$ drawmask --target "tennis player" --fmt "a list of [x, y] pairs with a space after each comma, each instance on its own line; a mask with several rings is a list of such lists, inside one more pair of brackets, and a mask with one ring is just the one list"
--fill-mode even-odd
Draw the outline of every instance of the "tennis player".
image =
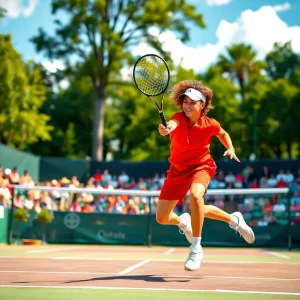
[[[212, 205], [205, 205], [203, 198], [206, 192], [211, 179], [216, 173], [216, 166], [215, 162], [210, 154], [210, 146], [213, 135], [217, 137], [226, 149], [224, 156], [228, 156], [238, 162], [241, 162], [236, 155], [230, 136], [220, 125], [216, 120], [206, 116], [212, 107], [212, 91], [207, 87], [198, 81], [187, 80], [179, 82], [173, 88], [169, 99], [181, 110], [171, 117], [166, 127], [160, 123], [158, 130], [161, 135], [165, 135], [170, 134], [170, 155], [169, 157], [170, 167], [167, 173], [167, 177], [161, 191], [156, 214], [157, 222], [161, 224], [169, 224], [178, 225], [181, 232], [185, 234], [187, 239], [191, 244], [189, 254], [185, 264], [186, 271], [193, 271], [199, 268], [203, 257], [203, 251], [201, 245], [201, 237], [204, 217], [227, 222], [231, 228], [239, 232], [242, 237], [249, 243], [253, 243], [255, 239], [253, 231], [246, 223], [241, 213], [237, 212], [230, 214]], [[187, 213], [182, 214], [179, 218], [173, 211], [178, 202], [182, 202], [188, 191], [190, 191], [191, 216]]]

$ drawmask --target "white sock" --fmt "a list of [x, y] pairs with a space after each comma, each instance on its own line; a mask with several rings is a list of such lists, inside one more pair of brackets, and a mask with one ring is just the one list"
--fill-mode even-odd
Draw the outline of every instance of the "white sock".
[[189, 224], [187, 224], [187, 220], [184, 218], [180, 218], [180, 223], [177, 225], [181, 227], [185, 227]]
[[200, 247], [202, 237], [193, 237], [193, 241], [191, 246], [192, 248], [196, 247]]
[[237, 216], [233, 215], [231, 215], [231, 220], [229, 222], [230, 225], [234, 226], [238, 226], [239, 222], [239, 220]]

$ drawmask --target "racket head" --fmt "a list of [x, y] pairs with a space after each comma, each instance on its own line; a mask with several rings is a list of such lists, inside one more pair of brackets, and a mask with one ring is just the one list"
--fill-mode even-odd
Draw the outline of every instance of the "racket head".
[[136, 62], [133, 69], [133, 75], [134, 81], [138, 89], [143, 93], [148, 96], [157, 96], [165, 92], [168, 86], [170, 78], [170, 72], [167, 64], [164, 59], [159, 56], [155, 54], [148, 54], [139, 58]]

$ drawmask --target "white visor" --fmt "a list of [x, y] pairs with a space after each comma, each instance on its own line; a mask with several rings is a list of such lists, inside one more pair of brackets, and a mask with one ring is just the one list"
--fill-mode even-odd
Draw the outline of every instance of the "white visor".
[[205, 104], [206, 102], [206, 97], [199, 91], [193, 88], [188, 88], [185, 92], [179, 95], [179, 99], [181, 99], [186, 96], [187, 96], [193, 100], [195, 101], [199, 101], [200, 100], [204, 102]]

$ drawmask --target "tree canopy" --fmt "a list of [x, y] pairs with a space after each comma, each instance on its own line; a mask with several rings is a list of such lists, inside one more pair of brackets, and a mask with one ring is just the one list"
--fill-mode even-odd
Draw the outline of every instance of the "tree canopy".
[[41, 66], [37, 65], [32, 62], [22, 62], [21, 57], [14, 48], [12, 44], [10, 35], [0, 35], [0, 61], [1, 61], [0, 76], [0, 142], [21, 149], [27, 149], [29, 144], [39, 141], [48, 141], [52, 139], [50, 133], [52, 128], [48, 123], [50, 118], [47, 114], [38, 113], [46, 98], [46, 94], [47, 90], [41, 75]]
[[77, 1], [71, 0], [52, 0], [52, 13], [64, 12], [70, 17], [65, 25], [57, 18], [56, 23], [57, 28], [55, 36], [49, 37], [44, 29], [40, 28], [38, 35], [32, 39], [38, 51], [43, 51], [50, 59], [57, 58], [64, 60], [66, 65], [71, 65], [71, 59], [75, 56], [82, 75], [86, 75], [92, 82], [94, 94], [94, 105], [92, 159], [103, 160], [105, 101], [107, 97], [107, 85], [116, 78], [122, 66], [134, 63], [133, 58], [130, 51], [132, 47], [143, 41], [159, 51], [162, 51], [162, 46], [158, 38], [149, 33], [149, 29], [153, 27], [162, 32], [168, 29], [178, 34], [183, 41], [187, 41], [189, 37], [189, 28], [186, 24], [191, 23], [195, 26], [205, 27], [202, 14], [196, 13], [196, 7], [183, 0], [113, 0], [109, 1], [103, 0], [96, 0], [92, 1], [86, 0]]
[[[157, 38], [149, 34], [149, 28], [155, 27], [161, 32], [170, 28], [186, 41], [190, 38], [186, 20], [190, 20], [197, 26], [204, 27], [203, 16], [195, 13], [195, 7], [184, 1], [129, 1], [52, 0], [53, 14], [61, 10], [69, 15], [69, 21], [63, 24], [58, 19], [56, 35], [50, 38], [42, 28], [33, 39], [36, 49], [46, 54], [49, 58], [58, 58], [64, 61], [67, 69], [52, 74], [34, 61], [25, 62], [13, 46], [9, 35], [0, 35], [0, 142], [20, 149], [24, 149], [40, 155], [82, 158], [89, 156], [98, 159], [106, 158], [109, 153], [117, 160], [166, 160], [169, 154], [169, 139], [158, 135], [157, 128], [160, 120], [154, 104], [134, 86], [132, 76], [124, 79], [123, 71], [132, 69], [135, 59], [132, 54], [132, 48], [136, 42], [147, 42], [167, 60], [172, 74], [169, 89], [180, 80], [191, 79], [201, 80], [213, 90], [213, 104], [215, 108], [209, 112], [209, 116], [218, 120], [222, 126], [231, 136], [238, 155], [242, 159], [248, 159], [254, 152], [258, 158], [294, 158], [300, 156], [300, 132], [297, 128], [300, 118], [300, 54], [294, 52], [290, 42], [282, 44], [276, 43], [263, 61], [257, 60], [257, 55], [252, 46], [244, 44], [231, 45], [206, 72], [199, 74], [194, 71], [173, 64], [170, 53], [163, 52]], [[225, 150], [221, 143], [213, 142], [211, 148], [212, 155], [216, 158], [221, 158]], [[178, 109], [169, 102], [166, 94], [165, 101], [165, 112], [167, 119]], [[67, 80], [70, 84], [64, 88], [57, 88], [62, 79]]]

